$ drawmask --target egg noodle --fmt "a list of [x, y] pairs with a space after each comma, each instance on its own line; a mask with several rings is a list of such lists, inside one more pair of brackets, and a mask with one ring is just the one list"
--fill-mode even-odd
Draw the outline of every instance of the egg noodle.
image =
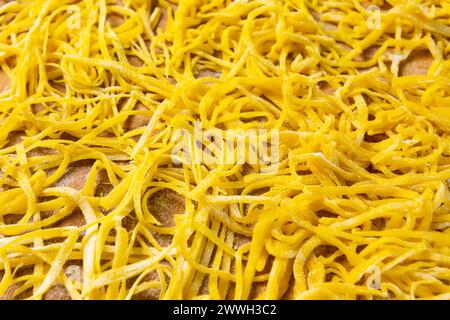
[[[339, 1], [315, 0], [185, 0], [175, 1], [121, 0], [24, 0], [0, 2], [0, 67], [10, 82], [0, 97], [0, 297], [13, 289], [14, 298], [42, 299], [54, 285], [62, 286], [72, 299], [134, 299], [150, 289], [160, 299], [450, 299], [450, 2], [437, 0]], [[279, 130], [279, 170], [263, 174], [264, 164], [185, 163], [177, 165], [171, 159], [176, 129], [192, 131], [197, 120], [206, 128]], [[183, 200], [183, 213], [174, 215], [174, 224], [163, 223], [149, 206], [155, 193], [168, 190]], [[70, 169], [83, 162], [91, 164], [80, 189], [58, 183]], [[419, 51], [431, 57], [424, 73], [405, 73], [405, 64]], [[77, 211], [82, 213], [82, 225], [60, 224]], [[98, 181], [102, 172], [111, 188], [109, 192], [99, 192]], [[130, 119], [147, 119], [144, 124], [129, 128]], [[170, 239], [166, 246], [159, 241], [158, 234]], [[77, 278], [69, 270], [80, 272]]]

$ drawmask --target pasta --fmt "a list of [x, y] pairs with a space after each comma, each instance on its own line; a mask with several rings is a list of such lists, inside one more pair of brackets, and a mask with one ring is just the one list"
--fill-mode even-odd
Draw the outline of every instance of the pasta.
[[[53, 286], [62, 286], [70, 299], [136, 299], [147, 291], [159, 299], [448, 299], [450, 295], [450, 1], [347, 0], [181, 0], [97, 0], [0, 1], [0, 67], [9, 83], [0, 97], [0, 297], [9, 293], [14, 298], [44, 299]], [[178, 130], [194, 132], [197, 121], [210, 130], [277, 130], [279, 138], [278, 170], [270, 170], [270, 164], [199, 162], [190, 154], [189, 162], [174, 163], [172, 156]], [[155, 195], [165, 191], [182, 204], [181, 213], [170, 212], [172, 222], [163, 222], [154, 209]], [[423, 72], [408, 73], [405, 66], [418, 53], [429, 57]], [[71, 170], [84, 170], [85, 179], [66, 185], [61, 183]], [[67, 223], [67, 219], [78, 213], [82, 224]]]

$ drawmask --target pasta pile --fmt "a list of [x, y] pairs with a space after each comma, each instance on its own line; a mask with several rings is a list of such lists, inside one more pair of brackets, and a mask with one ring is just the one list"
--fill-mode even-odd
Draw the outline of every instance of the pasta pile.
[[[0, 68], [9, 80], [0, 100], [0, 297], [44, 299], [56, 288], [72, 299], [139, 299], [143, 296], [158, 299], [450, 299], [450, 2], [437, 0], [341, 0], [189, 0], [171, 1], [123, 0], [19, 0], [0, 4]], [[176, 144], [175, 131], [182, 129], [192, 132], [198, 120], [207, 129], [266, 129], [280, 132], [279, 169], [264, 173], [266, 164], [174, 163], [170, 153]], [[408, 72], [407, 63], [420, 53], [429, 59], [422, 72]], [[165, 219], [155, 210], [157, 206], [167, 208]], [[72, 171], [84, 171], [74, 179], [67, 177]]]

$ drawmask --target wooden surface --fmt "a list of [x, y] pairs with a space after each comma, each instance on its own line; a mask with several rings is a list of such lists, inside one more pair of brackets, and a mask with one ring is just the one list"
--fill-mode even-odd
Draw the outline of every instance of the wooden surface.
[[[184, 201], [181, 196], [170, 190], [162, 190], [151, 197], [148, 204], [151, 212], [154, 212], [156, 218], [161, 222], [163, 226], [173, 226], [174, 214], [181, 214], [184, 210]], [[89, 162], [81, 162], [74, 165], [70, 166], [66, 173], [55, 185], [69, 187], [79, 190], [83, 187], [92, 164]], [[428, 52], [424, 51], [415, 51], [408, 60], [401, 63], [400, 68], [400, 75], [426, 74], [432, 60]], [[71, 299], [62, 285], [56, 284], [45, 294], [44, 299], [50, 300]], [[60, 226], [83, 226], [84, 220], [79, 210], [75, 210], [72, 215], [62, 221]], [[82, 272], [80, 263], [68, 263], [65, 269], [65, 273], [69, 278], [80, 280]], [[127, 123], [128, 129], [136, 128], [146, 126], [149, 119], [141, 116], [135, 116]], [[0, 70], [0, 92], [4, 92], [9, 90], [11, 86], [10, 80], [3, 71]], [[100, 176], [97, 180], [97, 192], [108, 192], [112, 187], [105, 182], [108, 181]], [[150, 290], [140, 294], [135, 298], [139, 299], [156, 299], [158, 296], [158, 292], [154, 290]], [[168, 246], [171, 241], [170, 236], [166, 236], [154, 235], [161, 246]], [[7, 291], [0, 299], [13, 299], [14, 287], [10, 287]], [[19, 142], [21, 133], [17, 132], [17, 137], [10, 137], [12, 141]], [[264, 284], [259, 284], [257, 288], [254, 288], [255, 294], [264, 288]], [[235, 241], [243, 243], [248, 242], [249, 239], [240, 238]], [[130, 228], [134, 227], [131, 219], [128, 223]], [[10, 219], [17, 219], [17, 217], [10, 217]], [[27, 272], [25, 268], [23, 272]]]

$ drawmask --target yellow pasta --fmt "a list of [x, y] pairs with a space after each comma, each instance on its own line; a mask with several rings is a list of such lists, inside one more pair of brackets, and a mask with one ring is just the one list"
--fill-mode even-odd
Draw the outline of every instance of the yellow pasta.
[[[68, 299], [138, 299], [143, 296], [168, 299], [450, 299], [450, 1], [394, 0], [239, 0], [82, 0], [0, 1], [0, 69], [8, 80], [0, 97], [0, 297], [44, 299], [55, 286], [62, 287]], [[172, 156], [183, 131], [193, 134], [199, 121], [205, 130], [233, 131], [270, 130], [278, 132], [279, 150], [276, 169], [267, 162], [215, 162], [212, 154], [199, 161], [195, 151], [178, 164]], [[217, 140], [199, 147], [194, 137], [188, 147], [197, 152], [216, 148]], [[154, 207], [167, 205], [165, 219]], [[408, 69], [409, 63], [420, 60], [423, 64]], [[264, 139], [257, 135], [245, 139]], [[76, 224], [69, 218], [78, 215]]]

